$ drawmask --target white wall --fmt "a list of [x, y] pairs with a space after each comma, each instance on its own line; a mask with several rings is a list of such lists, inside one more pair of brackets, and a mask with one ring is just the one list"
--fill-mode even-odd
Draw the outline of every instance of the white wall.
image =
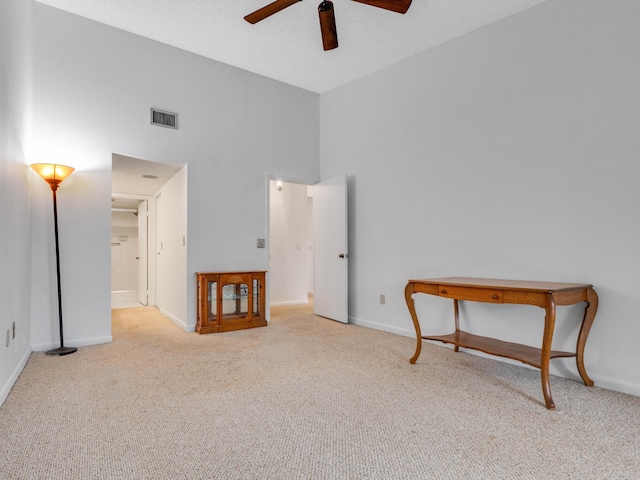
[[307, 227], [307, 220], [309, 216], [307, 196], [307, 186], [293, 183], [286, 183], [280, 192], [275, 185], [275, 181], [270, 180], [270, 235], [269, 239], [270, 253], [269, 279], [270, 283], [270, 306], [300, 304], [308, 304], [308, 258], [307, 254], [309, 245]]
[[[637, 27], [640, 5], [636, 0], [601, 1], [557, 0], [545, 2], [529, 10], [321, 96], [321, 176], [326, 179], [346, 171], [350, 181], [350, 318], [356, 323], [415, 336], [402, 293], [408, 279], [444, 276], [469, 276], [593, 283], [600, 297], [600, 307], [586, 347], [586, 367], [597, 385], [640, 395], [640, 323], [635, 312], [640, 301], [639, 209], [640, 205], [640, 136], [637, 131], [640, 120], [640, 31]], [[536, 345], [541, 342], [543, 311], [533, 307], [468, 304], [462, 311], [464, 327], [473, 332]], [[423, 318], [423, 331], [442, 332], [452, 329], [452, 304], [436, 298], [418, 298], [418, 312]], [[573, 350], [582, 308], [564, 307], [560, 309], [554, 347]], [[574, 360], [552, 361], [554, 373], [578, 379]], [[386, 305], [379, 305], [378, 294], [386, 294]]]
[[[28, 146], [30, 130], [32, 100], [31, 95], [31, 45], [32, 3], [19, 0], [3, 0], [0, 4], [0, 266], [0, 404], [2, 404], [30, 355], [30, 292], [31, 270], [30, 252], [31, 244], [31, 203], [29, 195], [30, 170], [28, 166]], [[10, 339], [10, 345], [6, 347], [6, 331], [10, 330], [12, 338], [15, 321], [15, 338]], [[49, 189], [42, 180], [37, 179], [45, 188]]]
[[[231, 269], [266, 269], [267, 259], [263, 249], [256, 249], [256, 238], [266, 238], [266, 209], [265, 172], [277, 172], [312, 183], [319, 178], [318, 158], [319, 96], [311, 93], [36, 3], [34, 9], [35, 98], [34, 135], [40, 148], [34, 157], [70, 164], [78, 169], [59, 190], [63, 291], [65, 311], [66, 341], [69, 345], [111, 341], [110, 288], [110, 218], [111, 158], [113, 152], [163, 162], [188, 164], [188, 253], [186, 269], [186, 306], [164, 305], [191, 329], [195, 324], [195, 272]], [[34, 284], [33, 307], [33, 345], [42, 348], [55, 340], [55, 275], [43, 270]], [[44, 266], [50, 262], [52, 235], [49, 231], [50, 200], [39, 192], [34, 204], [34, 264]], [[149, 108], [153, 106], [180, 113], [180, 130], [149, 126]]]

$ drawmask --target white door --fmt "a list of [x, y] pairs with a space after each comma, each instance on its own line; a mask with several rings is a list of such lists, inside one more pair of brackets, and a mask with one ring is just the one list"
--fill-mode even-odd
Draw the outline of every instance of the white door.
[[314, 313], [318, 315], [348, 324], [348, 277], [347, 222], [347, 183], [346, 174], [315, 185], [313, 190], [314, 248]]
[[148, 305], [148, 219], [148, 201], [144, 200], [138, 205], [138, 254], [137, 258], [138, 262], [138, 301], [143, 305]]

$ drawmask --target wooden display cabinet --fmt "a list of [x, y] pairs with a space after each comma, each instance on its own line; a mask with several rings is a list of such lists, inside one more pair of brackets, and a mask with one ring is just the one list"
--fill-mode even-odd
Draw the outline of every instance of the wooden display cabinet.
[[223, 332], [258, 327], [267, 326], [265, 315], [265, 271], [255, 271], [251, 272], [197, 272], [197, 320], [196, 331], [201, 334]]

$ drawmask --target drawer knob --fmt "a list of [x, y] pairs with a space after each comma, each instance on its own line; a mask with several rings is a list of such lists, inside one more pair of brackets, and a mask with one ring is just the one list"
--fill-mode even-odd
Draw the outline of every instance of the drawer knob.
[[442, 289], [441, 292], [442, 294], [446, 294], [447, 292], [447, 290], [446, 289]]
[[497, 294], [493, 294], [491, 298], [495, 300], [499, 298]]

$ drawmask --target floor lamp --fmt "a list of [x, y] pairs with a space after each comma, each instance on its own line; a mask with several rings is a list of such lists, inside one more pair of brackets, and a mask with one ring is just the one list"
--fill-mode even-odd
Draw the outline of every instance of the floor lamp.
[[72, 347], [64, 347], [62, 308], [60, 273], [59, 245], [58, 236], [57, 205], [56, 191], [63, 180], [73, 172], [74, 168], [62, 165], [52, 164], [33, 164], [29, 166], [44, 179], [49, 184], [52, 191], [53, 197], [54, 222], [55, 228], [55, 246], [57, 274], [58, 303], [59, 321], [60, 347], [46, 352], [51, 355], [66, 355], [76, 352], [78, 348]]

